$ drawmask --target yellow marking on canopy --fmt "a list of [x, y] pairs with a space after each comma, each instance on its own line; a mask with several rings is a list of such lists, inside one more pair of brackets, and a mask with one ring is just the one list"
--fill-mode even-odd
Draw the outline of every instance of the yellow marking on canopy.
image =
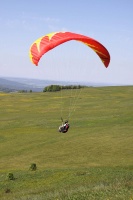
[[96, 50], [96, 46], [94, 45], [92, 45], [88, 43], [83, 42], [84, 44], [92, 48], [95, 52], [100, 54], [106, 57], [108, 57], [100, 51]]
[[40, 44], [41, 40], [46, 36], [44, 36], [40, 38], [35, 41], [35, 43], [37, 46], [38, 52], [40, 52]]
[[59, 32], [53, 32], [48, 34], [44, 36], [43, 36], [35, 41], [35, 42], [37, 46], [38, 51], [40, 52], [40, 43], [43, 38], [48, 37], [49, 38], [49, 42], [53, 36], [57, 33]]
[[49, 41], [50, 41], [53, 36], [58, 33], [60, 32], [53, 32], [46, 35], [47, 37], [48, 35]]

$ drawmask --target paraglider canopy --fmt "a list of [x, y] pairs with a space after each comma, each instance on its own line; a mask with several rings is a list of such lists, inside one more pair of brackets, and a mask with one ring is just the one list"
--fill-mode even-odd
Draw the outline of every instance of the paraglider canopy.
[[100, 43], [94, 39], [80, 34], [69, 32], [55, 32], [48, 34], [38, 39], [31, 45], [30, 52], [30, 58], [33, 64], [38, 65], [39, 61], [41, 58], [45, 53], [61, 44], [67, 42], [71, 40], [74, 40], [79, 41], [86, 45], [96, 52], [97, 55], [99, 56], [103, 63], [106, 68], [107, 68], [110, 62], [110, 55], [107, 49]]

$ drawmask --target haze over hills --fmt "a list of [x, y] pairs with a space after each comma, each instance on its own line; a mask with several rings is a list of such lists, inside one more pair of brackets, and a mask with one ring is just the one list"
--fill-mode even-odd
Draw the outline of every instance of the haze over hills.
[[44, 87], [42, 86], [44, 85], [40, 86], [34, 82], [30, 79], [16, 78], [11, 78], [3, 77], [5, 78], [1, 77], [3, 78], [0, 77], [0, 91], [11, 92], [13, 92], [23, 90], [29, 91], [31, 90], [35, 92], [39, 92], [42, 91], [45, 86]]
[[11, 92], [19, 91], [24, 90], [28, 91], [32, 90], [34, 92], [39, 92], [43, 91], [43, 89], [47, 86], [52, 84], [64, 85], [83, 85], [93, 87], [105, 86], [109, 86], [112, 84], [98, 83], [82, 82], [76, 83], [78, 82], [68, 82], [48, 80], [30, 79], [26, 78], [22, 78], [6, 77], [0, 77], [0, 91]]

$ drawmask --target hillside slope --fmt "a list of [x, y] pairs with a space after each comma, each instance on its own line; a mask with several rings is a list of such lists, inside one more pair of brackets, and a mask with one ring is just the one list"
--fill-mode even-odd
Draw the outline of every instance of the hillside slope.
[[[70, 102], [75, 98], [75, 93], [68, 98], [71, 92], [67, 91], [48, 93], [0, 93], [0, 111], [1, 115], [0, 122], [0, 199], [5, 200], [25, 200], [29, 199], [36, 200], [53, 200], [57, 199], [61, 200], [88, 199], [94, 200], [95, 199], [101, 200], [106, 199], [118, 199], [125, 200], [132, 199], [133, 195], [133, 162], [132, 158], [133, 152], [133, 100], [133, 87], [103, 87], [101, 88], [83, 88], [80, 92], [73, 110], [69, 109], [71, 106]], [[62, 134], [58, 132], [58, 127], [61, 123], [61, 113], [64, 118], [72, 111], [70, 118], [70, 131], [66, 134]], [[37, 171], [33, 172], [28, 170], [32, 162], [37, 164]], [[10, 172], [14, 173], [15, 179], [12, 181], [7, 180], [7, 174]]]

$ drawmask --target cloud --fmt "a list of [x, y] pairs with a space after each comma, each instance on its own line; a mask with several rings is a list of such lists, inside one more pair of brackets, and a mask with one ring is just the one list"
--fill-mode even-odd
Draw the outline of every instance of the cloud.
[[27, 19], [34, 20], [39, 22], [52, 23], [58, 23], [60, 20], [56, 18], [46, 17], [41, 17], [33, 16], [35, 17], [30, 17]]

